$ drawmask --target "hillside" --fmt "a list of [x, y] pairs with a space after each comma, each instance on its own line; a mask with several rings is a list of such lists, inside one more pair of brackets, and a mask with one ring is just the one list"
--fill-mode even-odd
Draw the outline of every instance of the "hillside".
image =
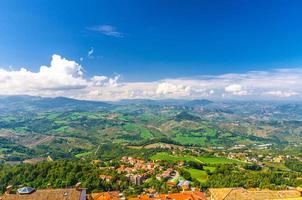
[[247, 145], [271, 143], [280, 145], [289, 143], [298, 145], [301, 140], [302, 104], [297, 103], [263, 102], [216, 102], [205, 100], [195, 100], [191, 101], [179, 100], [159, 100], [130, 100], [119, 102], [105, 102], [83, 101], [60, 97], [56, 98], [48, 98], [25, 96], [9, 96], [0, 98], [0, 135], [1, 139], [0, 146], [0, 156], [3, 161], [21, 161], [27, 158], [52, 156], [56, 158], [62, 158], [94, 154], [98, 146], [108, 143], [114, 143], [129, 146], [142, 146], [159, 142], [187, 146], [197, 146], [205, 148], [219, 146], [230, 147], [237, 144], [243, 144]]

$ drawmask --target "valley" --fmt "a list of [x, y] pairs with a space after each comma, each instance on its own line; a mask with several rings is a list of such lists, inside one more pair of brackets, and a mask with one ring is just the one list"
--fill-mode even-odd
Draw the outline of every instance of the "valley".
[[[274, 102], [219, 102], [204, 100], [132, 100], [117, 102], [95, 102], [75, 100], [66, 98], [45, 98], [26, 96], [3, 97], [0, 100], [0, 156], [2, 173], [0, 173], [0, 188], [3, 192], [6, 185], [26, 183], [37, 188], [44, 188], [51, 184], [56, 188], [65, 184], [70, 186], [81, 180], [90, 192], [97, 188], [102, 191], [113, 190], [123, 190], [127, 196], [134, 196], [141, 193], [147, 188], [154, 188], [159, 192], [180, 191], [174, 184], [190, 181], [190, 187], [208, 188], [231, 187], [283, 189], [287, 187], [296, 187], [302, 184], [302, 156], [301, 151], [302, 104], [298, 103]], [[164, 179], [156, 177], [170, 169], [180, 174], [176, 178]], [[105, 181], [101, 179], [93, 180], [99, 173], [103, 177], [115, 177], [114, 180], [119, 180], [118, 184], [111, 180]], [[130, 160], [137, 159], [137, 164], [146, 162], [146, 169], [142, 171]], [[139, 175], [144, 177], [140, 183], [132, 182], [130, 176]], [[19, 170], [34, 170], [25, 176], [17, 176]], [[32, 173], [42, 174], [43, 180], [36, 179]], [[149, 166], [158, 166], [151, 172], [147, 170]], [[58, 172], [65, 175], [61, 178], [54, 174]], [[126, 156], [130, 159], [125, 162]], [[61, 165], [70, 166], [66, 168]]]

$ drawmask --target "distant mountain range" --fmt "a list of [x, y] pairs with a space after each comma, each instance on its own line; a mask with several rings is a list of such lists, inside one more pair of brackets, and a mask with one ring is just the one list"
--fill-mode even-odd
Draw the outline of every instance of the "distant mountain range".
[[110, 104], [104, 102], [94, 101], [79, 100], [63, 97], [48, 98], [32, 96], [0, 96], [0, 113], [18, 112], [31, 111], [35, 112], [58, 111], [80, 110], [87, 111], [91, 110], [95, 110], [107, 108], [111, 106]]
[[118, 101], [98, 101], [80, 100], [64, 97], [44, 97], [20, 95], [14, 96], [0, 96], [0, 113], [20, 112], [29, 111], [35, 112], [56, 111], [69, 111], [73, 110], [86, 111], [93, 111], [107, 109], [111, 109], [117, 106], [134, 105], [138, 106], [142, 105], [151, 106], [182, 106], [194, 108], [201, 108], [211, 111], [231, 113], [237, 112], [242, 114], [247, 113], [270, 113], [297, 114], [302, 114], [302, 102], [277, 102], [272, 101], [268, 102], [262, 101], [220, 101], [218, 102], [205, 99], [184, 100], [182, 99], [165, 99], [161, 100], [141, 99], [126, 99]]
[[182, 106], [205, 106], [214, 102], [205, 99], [199, 100], [169, 100], [171, 99], [163, 100], [137, 99], [122, 100], [113, 102], [113, 101], [104, 102], [102, 101], [97, 101], [79, 100], [70, 98], [62, 97], [57, 97], [51, 98], [47, 97], [27, 96], [0, 96], [0, 113], [17, 112], [28, 111], [32, 111], [36, 112], [39, 111], [43, 112], [48, 111], [53, 111], [84, 110], [88, 111], [93, 110], [100, 110], [116, 106], [125, 105], [154, 105], [165, 106], [169, 105]]
[[166, 99], [160, 100], [142, 99], [126, 99], [115, 102], [111, 102], [109, 103], [120, 105], [127, 105], [131, 104], [140, 105], [160, 105], [165, 106], [169, 105], [186, 106], [195, 106], [197, 105], [202, 106], [207, 105], [212, 103], [214, 102], [209, 100], [203, 99], [188, 100], [178, 99]]

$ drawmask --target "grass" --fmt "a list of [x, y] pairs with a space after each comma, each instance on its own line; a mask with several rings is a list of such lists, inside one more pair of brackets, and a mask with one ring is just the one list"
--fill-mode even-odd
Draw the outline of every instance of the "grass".
[[76, 158], [80, 158], [88, 156], [92, 154], [92, 152], [85, 152], [81, 153], [75, 155]]
[[57, 129], [56, 128], [56, 132], [58, 132], [62, 133], [67, 131], [70, 127], [68, 126], [63, 126], [61, 127]]
[[9, 149], [7, 148], [6, 148], [0, 147], [0, 153], [2, 153], [7, 150]]
[[141, 128], [140, 135], [143, 139], [148, 139], [153, 137], [151, 136], [153, 136], [149, 130], [145, 128]]
[[131, 133], [131, 132], [140, 134], [141, 138], [145, 139], [149, 139], [153, 137], [152, 133], [146, 128], [139, 126], [138, 126], [134, 124], [127, 124], [123, 126], [124, 130]]
[[194, 161], [194, 158], [190, 156], [174, 156], [169, 154], [165, 152], [161, 152], [156, 154], [151, 157], [152, 160], [158, 160], [173, 161]]
[[[174, 156], [175, 155], [171, 155], [165, 152], [161, 152], [156, 154], [151, 157], [152, 160], [156, 160], [175, 161], [192, 161], [199, 162], [207, 164], [227, 164], [238, 163], [242, 163], [239, 161], [230, 159], [222, 157], [201, 157], [203, 156], [197, 157], [186, 155], [182, 156], [178, 155]], [[215, 169], [210, 169], [213, 170]]]
[[174, 130], [175, 137], [174, 140], [175, 141], [183, 145], [198, 145], [202, 146], [206, 144], [208, 142], [215, 143], [215, 141], [217, 137], [217, 133], [215, 129], [208, 127], [202, 126], [198, 126], [193, 128], [192, 125], [187, 125], [189, 126], [183, 125]]
[[204, 163], [211, 164], [226, 164], [241, 163], [240, 161], [230, 159], [223, 157], [197, 157], [197, 159]]
[[204, 170], [209, 170], [210, 172], [214, 172], [216, 169], [216, 167], [208, 166], [204, 166], [204, 168], [203, 166]]
[[187, 168], [189, 169], [186, 169], [190, 174], [192, 178], [197, 180], [202, 183], [205, 183], [207, 181], [208, 177], [207, 173], [205, 171], [191, 168]]
[[276, 170], [285, 171], [289, 171], [291, 170], [287, 168], [284, 163], [278, 163], [268, 162], [264, 162], [267, 167], [272, 167], [276, 169]]
[[187, 145], [191, 144], [192, 146], [192, 144], [197, 145], [204, 145], [205, 143], [205, 138], [201, 137], [197, 137], [183, 136], [179, 134], [177, 134], [175, 139], [174, 140], [179, 143], [183, 145]]

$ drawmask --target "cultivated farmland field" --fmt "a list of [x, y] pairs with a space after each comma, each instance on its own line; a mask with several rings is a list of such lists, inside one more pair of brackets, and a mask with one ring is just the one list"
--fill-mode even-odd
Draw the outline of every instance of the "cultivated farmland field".
[[160, 152], [151, 157], [152, 160], [157, 160], [172, 161], [189, 161], [200, 162], [206, 164], [238, 164], [242, 163], [242, 162], [235, 160], [230, 159], [222, 157], [202, 157], [204, 156], [197, 157], [186, 155], [172, 155], [165, 152]]

